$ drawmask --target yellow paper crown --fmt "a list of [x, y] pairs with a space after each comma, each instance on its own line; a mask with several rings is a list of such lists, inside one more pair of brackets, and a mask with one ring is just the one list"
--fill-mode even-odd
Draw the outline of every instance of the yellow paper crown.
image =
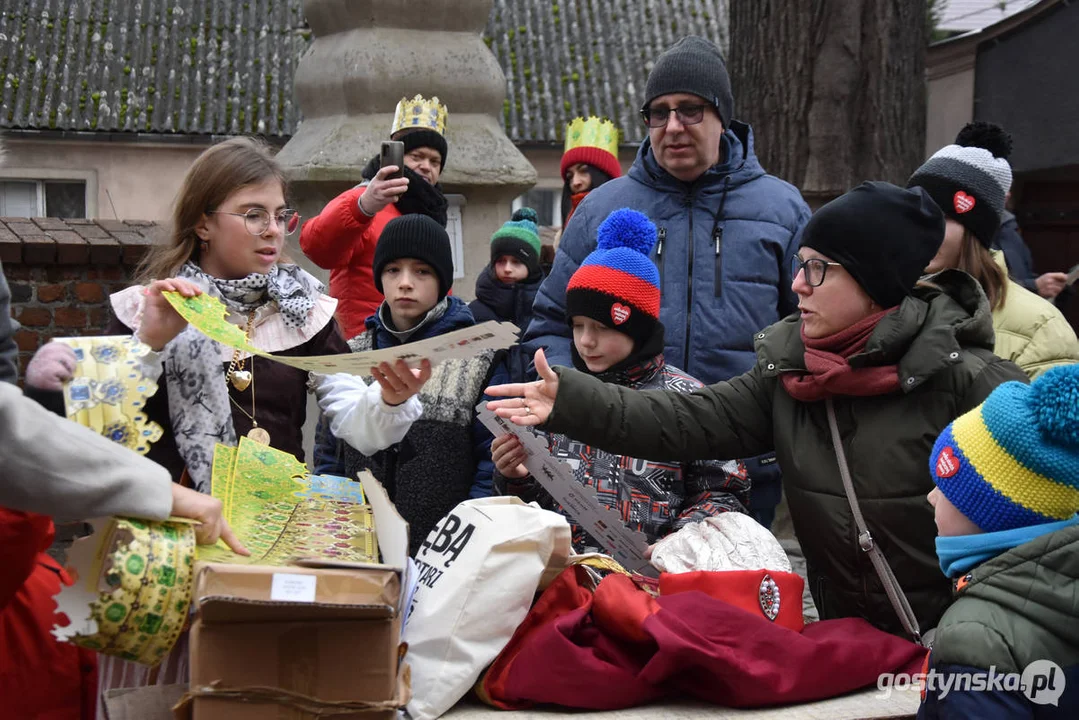
[[401, 130], [413, 128], [421, 128], [433, 130], [444, 136], [448, 113], [448, 108], [440, 102], [437, 96], [433, 96], [429, 101], [418, 94], [411, 99], [403, 98], [397, 104], [391, 132], [391, 136]]
[[565, 142], [564, 153], [578, 147], [596, 147], [618, 157], [618, 141], [619, 133], [614, 123], [609, 120], [593, 116], [588, 118], [578, 117], [573, 119], [567, 126], [565, 134]]

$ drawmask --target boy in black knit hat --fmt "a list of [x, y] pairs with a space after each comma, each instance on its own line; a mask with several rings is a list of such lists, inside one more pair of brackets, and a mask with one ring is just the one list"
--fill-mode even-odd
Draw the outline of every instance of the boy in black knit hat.
[[[410, 551], [413, 555], [437, 523], [461, 501], [492, 494], [491, 434], [476, 419], [475, 405], [482, 399], [484, 388], [496, 378], [509, 379], [492, 351], [485, 351], [474, 357], [441, 362], [418, 392], [420, 412], [413, 412], [412, 422], [389, 445], [347, 444], [343, 447], [344, 474], [349, 478], [368, 468], [385, 487], [400, 514], [410, 524]], [[381, 234], [374, 254], [373, 267], [376, 286], [386, 297], [376, 313], [367, 319], [364, 331], [348, 342], [354, 352], [393, 347], [429, 338], [474, 325], [474, 317], [463, 300], [449, 294], [453, 279], [453, 263], [448, 234], [436, 221], [425, 215], [406, 215], [391, 220]], [[341, 421], [337, 416], [347, 416], [350, 405], [344, 401], [338, 405], [323, 404], [334, 429]], [[370, 411], [388, 413], [399, 412], [390, 402]]]

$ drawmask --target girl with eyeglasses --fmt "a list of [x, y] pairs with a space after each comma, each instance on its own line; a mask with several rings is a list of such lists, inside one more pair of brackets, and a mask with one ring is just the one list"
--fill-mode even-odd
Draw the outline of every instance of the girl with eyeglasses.
[[151, 248], [139, 269], [141, 283], [111, 296], [115, 316], [106, 334], [135, 333], [164, 365], [158, 392], [147, 401], [146, 414], [166, 430], [161, 440], [153, 445], [148, 456], [168, 468], [175, 480], [209, 493], [214, 443], [233, 445], [245, 435], [303, 459], [302, 433], [307, 405], [307, 372], [226, 348], [186, 324], [161, 294], [172, 289], [188, 297], [203, 292], [221, 300], [229, 310], [228, 320], [245, 330], [252, 345], [270, 352], [288, 355], [319, 355], [348, 352], [333, 316], [337, 301], [322, 293], [322, 283], [284, 257], [285, 238], [296, 231], [300, 217], [286, 203], [286, 181], [265, 144], [239, 136], [207, 149], [189, 169], [176, 200], [170, 234], [165, 242]]
[[[152, 445], [147, 457], [165, 467], [175, 481], [204, 493], [211, 492], [211, 464], [216, 443], [235, 446], [242, 435], [304, 459], [303, 436], [310, 373], [259, 357], [253, 357], [223, 346], [187, 324], [161, 294], [171, 290], [188, 297], [206, 293], [225, 303], [228, 320], [242, 328], [253, 346], [278, 355], [307, 356], [349, 353], [333, 315], [338, 301], [323, 293], [321, 283], [284, 256], [285, 237], [296, 232], [300, 218], [286, 203], [287, 182], [265, 143], [237, 136], [203, 151], [187, 172], [175, 202], [170, 235], [148, 251], [138, 271], [140, 283], [110, 296], [114, 317], [105, 335], [133, 334], [153, 351], [143, 359], [147, 376], [157, 379], [158, 391], [146, 401], [145, 414], [165, 430], [161, 439]], [[415, 393], [431, 372], [428, 365], [421, 372], [382, 364], [370, 386], [352, 375], [327, 375], [310, 384], [322, 395], [352, 410], [341, 437], [361, 433], [375, 442], [389, 442], [407, 430], [419, 407]], [[153, 675], [148, 668], [111, 657], [100, 659], [100, 690], [187, 681], [187, 641], [184, 635]], [[71, 376], [74, 355], [52, 359], [62, 368], [51, 374], [52, 392]], [[406, 405], [407, 412], [380, 412], [387, 404]]]
[[[552, 372], [541, 350], [536, 355], [539, 382], [488, 388], [489, 394], [506, 397], [488, 406], [520, 425], [535, 425], [612, 453], [632, 453], [635, 457], [692, 460], [756, 455], [774, 449], [780, 464], [793, 524], [807, 561], [810, 588], [822, 619], [860, 616], [882, 630], [912, 636], [934, 627], [951, 599], [950, 583], [938, 574], [933, 512], [924, 495], [933, 487], [927, 468], [934, 439], [949, 422], [981, 402], [1001, 381], [1026, 379], [1020, 368], [993, 355], [993, 331], [988, 305], [976, 282], [964, 273], [950, 270], [935, 277], [933, 286], [918, 285], [922, 270], [942, 244], [945, 221], [939, 208], [921, 188], [905, 190], [886, 183], [866, 183], [821, 208], [805, 227], [792, 271], [799, 311], [755, 334], [756, 364], [748, 373], [688, 394], [665, 391], [643, 393], [601, 382], [581, 372], [561, 367]], [[862, 534], [842, 478], [846, 469], [868, 533]], [[894, 582], [876, 568], [878, 549], [894, 573]]]

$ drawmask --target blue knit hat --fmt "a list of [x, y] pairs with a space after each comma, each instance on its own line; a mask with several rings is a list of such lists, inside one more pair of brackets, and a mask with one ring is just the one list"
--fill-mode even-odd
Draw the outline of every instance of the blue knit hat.
[[597, 232], [597, 249], [588, 255], [570, 279], [566, 291], [566, 320], [579, 315], [589, 317], [642, 342], [651, 336], [659, 324], [660, 302], [660, 283], [658, 270], [649, 255], [657, 240], [656, 226], [643, 213], [627, 208], [614, 210], [600, 225]]
[[998, 386], [982, 404], [955, 420], [938, 437], [930, 458], [930, 471], [937, 486], [950, 502], [983, 531], [992, 532], [1066, 520], [1079, 513], [1079, 364], [1052, 368], [1030, 385], [1012, 381]]

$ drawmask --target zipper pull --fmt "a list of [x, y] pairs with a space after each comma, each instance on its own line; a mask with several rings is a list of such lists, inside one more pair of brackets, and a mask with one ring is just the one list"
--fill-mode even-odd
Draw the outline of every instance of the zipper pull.
[[657, 232], [658, 238], [656, 248], [656, 264], [659, 274], [661, 289], [663, 284], [664, 269], [664, 265], [662, 257], [663, 247], [667, 232], [665, 227], [660, 227]]
[[714, 297], [719, 298], [722, 294], [722, 249], [723, 227], [718, 225], [713, 229], [714, 251]]

